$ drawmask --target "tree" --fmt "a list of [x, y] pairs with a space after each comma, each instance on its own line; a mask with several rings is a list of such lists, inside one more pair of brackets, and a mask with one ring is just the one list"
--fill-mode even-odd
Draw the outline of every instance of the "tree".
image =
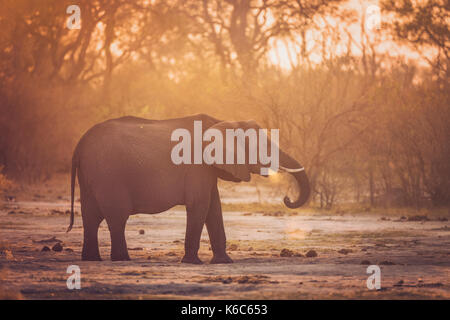
[[[423, 52], [423, 55], [435, 69], [437, 73], [443, 80], [448, 81], [450, 74], [449, 66], [450, 58], [450, 2], [447, 0], [436, 0], [416, 1], [406, 0], [400, 1], [387, 0], [383, 1], [383, 8], [388, 14], [392, 14], [397, 18], [392, 21], [393, 30], [396, 38], [405, 42], [412, 46], [417, 50]], [[429, 53], [423, 49], [429, 46], [437, 51], [433, 60], [428, 57]]]

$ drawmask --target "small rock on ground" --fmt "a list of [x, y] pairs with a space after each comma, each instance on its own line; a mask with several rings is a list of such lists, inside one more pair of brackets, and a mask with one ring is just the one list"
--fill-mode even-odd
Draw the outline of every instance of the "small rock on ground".
[[292, 257], [294, 253], [290, 250], [285, 248], [283, 249], [282, 249], [280, 253], [280, 257]]
[[57, 252], [61, 252], [63, 249], [63, 245], [62, 247], [61, 242], [60, 244], [59, 242], [55, 244], [52, 248], [53, 251]]
[[310, 250], [306, 253], [306, 257], [317, 257], [318, 255], [316, 251], [314, 250]]
[[395, 265], [395, 263], [391, 261], [386, 260], [379, 263], [381, 265]]

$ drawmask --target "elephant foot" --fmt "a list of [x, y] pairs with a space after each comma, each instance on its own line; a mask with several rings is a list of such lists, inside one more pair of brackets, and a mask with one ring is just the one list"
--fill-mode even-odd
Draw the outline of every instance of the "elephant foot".
[[101, 261], [103, 260], [99, 257], [101, 256], [82, 256], [82, 261]]
[[98, 250], [92, 250], [84, 249], [83, 247], [82, 254], [82, 260], [85, 261], [102, 261]]
[[111, 261], [129, 261], [131, 260], [129, 256], [128, 255], [128, 254], [124, 255], [111, 255]]
[[225, 253], [226, 254], [218, 255], [214, 255], [210, 262], [210, 264], [224, 264], [233, 263], [233, 260]]
[[198, 264], [203, 264], [203, 262], [197, 257], [199, 256], [186, 256], [186, 255], [182, 258], [181, 263]]

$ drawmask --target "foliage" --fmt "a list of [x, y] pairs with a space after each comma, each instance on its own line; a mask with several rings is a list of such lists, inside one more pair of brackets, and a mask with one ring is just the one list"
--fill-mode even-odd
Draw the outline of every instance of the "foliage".
[[[41, 182], [55, 172], [69, 170], [73, 148], [82, 134], [94, 124], [109, 118], [130, 115], [159, 119], [182, 116], [200, 112], [231, 120], [256, 119], [263, 127], [280, 128], [280, 144], [305, 166], [313, 188], [313, 200], [326, 209], [345, 202], [356, 202], [370, 206], [382, 205], [437, 206], [450, 204], [449, 128], [450, 106], [447, 69], [435, 68], [448, 64], [448, 20], [439, 18], [449, 12], [445, 7], [438, 6], [439, 14], [435, 14], [434, 1], [421, 13], [410, 1], [396, 2], [386, 1], [383, 8], [392, 14], [410, 18], [387, 25], [395, 43], [404, 43], [412, 50], [420, 50], [424, 46], [433, 47], [438, 54], [426, 56], [430, 67], [418, 64], [401, 55], [393, 56], [381, 49], [385, 43], [380, 34], [370, 33], [361, 23], [360, 42], [349, 36], [343, 46], [342, 39], [360, 13], [340, 7], [344, 1], [256, 1], [252, 0], [208, 1], [81, 0], [82, 27], [79, 31], [65, 28], [66, 8], [72, 2], [64, 0], [48, 0], [36, 2], [5, 0], [0, 5], [0, 161], [9, 177]], [[292, 42], [297, 46], [296, 57], [289, 57], [290, 69], [282, 69], [270, 62], [269, 54], [275, 40]], [[410, 35], [425, 30], [419, 42]], [[306, 41], [315, 35], [320, 37], [311, 45]], [[385, 200], [388, 195], [398, 194], [398, 199]], [[327, 22], [330, 16], [337, 18], [337, 23]], [[320, 62], [313, 63], [314, 54]]]

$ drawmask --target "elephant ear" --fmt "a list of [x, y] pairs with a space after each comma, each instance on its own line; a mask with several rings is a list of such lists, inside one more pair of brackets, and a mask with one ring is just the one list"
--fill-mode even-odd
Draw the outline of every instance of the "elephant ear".
[[[249, 154], [253, 154], [257, 156], [258, 132], [259, 127], [254, 120], [249, 121], [231, 122], [226, 121], [220, 122], [208, 129], [205, 133], [204, 139], [207, 140], [212, 141], [210, 146], [206, 145], [204, 152], [204, 158], [207, 163], [229, 174], [236, 179], [247, 182], [250, 181], [252, 170], [251, 171], [252, 164], [249, 164]], [[245, 139], [239, 139], [235, 136], [227, 136], [227, 132], [228, 128], [237, 134], [237, 130], [242, 129], [244, 134], [250, 132], [249, 129], [253, 129], [256, 135], [256, 138], [253, 144], [249, 144], [249, 139], [246, 135]], [[238, 163], [238, 152], [244, 152], [245, 157], [243, 164]], [[213, 143], [217, 147], [221, 147], [221, 153], [210, 152]], [[227, 147], [227, 143], [231, 142], [226, 140], [234, 140], [233, 149]], [[226, 161], [232, 159], [233, 159], [232, 163]], [[218, 161], [220, 157], [224, 161]]]

